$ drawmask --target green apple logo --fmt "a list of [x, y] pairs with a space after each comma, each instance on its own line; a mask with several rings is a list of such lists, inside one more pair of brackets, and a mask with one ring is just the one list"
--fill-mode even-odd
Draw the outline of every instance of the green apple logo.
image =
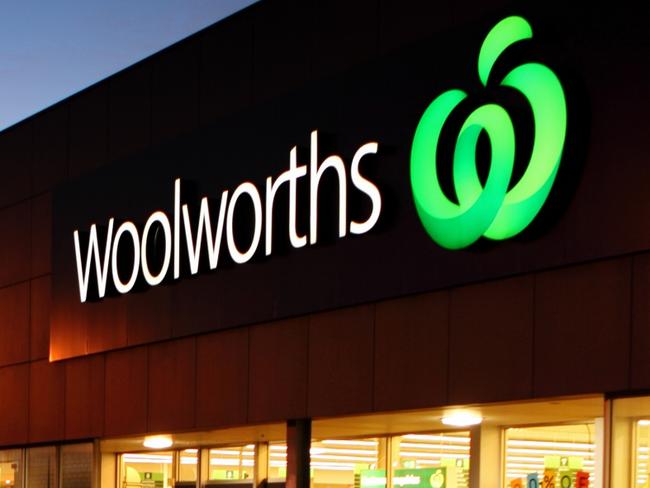
[[[417, 127], [412, 145], [410, 169], [411, 184], [418, 215], [429, 236], [443, 248], [458, 249], [469, 246], [483, 236], [495, 240], [507, 239], [523, 231], [534, 219], [547, 199], [559, 167], [566, 135], [567, 110], [563, 88], [554, 72], [546, 66], [538, 63], [527, 63], [513, 68], [499, 83], [518, 90], [529, 102], [533, 114], [535, 131], [530, 161], [521, 179], [508, 191], [513, 169], [515, 150], [515, 135], [511, 118], [501, 106], [494, 104], [485, 104], [474, 110], [465, 121], [457, 138], [453, 156], [452, 177], [458, 203], [449, 200], [442, 191], [437, 173], [437, 148], [441, 131], [448, 117], [454, 109], [468, 94], [460, 90], [449, 90], [438, 96], [426, 109]], [[481, 47], [478, 60], [478, 72], [482, 85], [486, 86], [494, 63], [506, 48], [519, 41], [532, 38], [532, 28], [523, 17], [513, 16], [502, 20], [488, 33]], [[490, 168], [484, 186], [480, 181], [476, 166], [476, 146], [479, 135], [483, 130], [487, 133], [491, 148]]]

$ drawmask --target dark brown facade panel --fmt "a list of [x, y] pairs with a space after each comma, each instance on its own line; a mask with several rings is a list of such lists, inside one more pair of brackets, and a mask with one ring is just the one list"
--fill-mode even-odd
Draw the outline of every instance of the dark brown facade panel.
[[30, 357], [30, 327], [29, 323], [30, 303], [30, 290], [29, 281], [13, 286], [0, 288], [0, 366], [28, 361]]
[[373, 406], [374, 330], [374, 305], [363, 305], [315, 315], [310, 318], [309, 333], [309, 342], [308, 417], [314, 417], [369, 412]]
[[379, 0], [379, 37], [381, 50], [389, 52], [404, 45], [448, 29], [452, 21], [452, 16], [449, 4], [438, 2], [423, 2], [419, 0]]
[[[50, 352], [49, 357], [55, 359], [63, 357], [70, 357], [81, 356], [87, 354], [87, 312], [82, 316], [72, 316], [64, 310], [56, 307], [56, 301], [52, 299], [52, 306], [50, 314]], [[74, 294], [74, 300], [78, 300], [78, 294], [73, 290], [69, 290], [68, 293]]]
[[[507, 0], [493, 0], [490, 2], [486, 2], [479, 0], [471, 0], [462, 3], [456, 2], [449, 2], [449, 7], [451, 11], [453, 25], [461, 28], [473, 22], [478, 22], [483, 21], [487, 18], [502, 18], [508, 15], [518, 14], [518, 11], [513, 12], [513, 3]], [[566, 4], [561, 5], [566, 8]]]
[[30, 209], [31, 205], [28, 200], [19, 204], [0, 210], [0, 226], [3, 230], [3, 238], [0, 242], [0, 287], [27, 280], [30, 274], [30, 256], [29, 252], [30, 246]]
[[[650, 83], [650, 71], [641, 59], [647, 59], [647, 35], [640, 23], [645, 14], [635, 15], [630, 8], [608, 9], [607, 22], [587, 23], [576, 34], [575, 44], [582, 54], [577, 60], [581, 83], [573, 95], [583, 97], [588, 110], [578, 122], [589, 129], [584, 169], [580, 176], [580, 182], [572, 201], [571, 211], [577, 215], [573, 218], [568, 243], [569, 259], [581, 260], [596, 257], [647, 250], [650, 246], [650, 202], [647, 196], [650, 177], [647, 147], [648, 130], [647, 115], [650, 105], [647, 89]], [[625, 36], [625, 48], [613, 48], [612, 35]], [[621, 80], [625, 80], [625, 88], [621, 89]], [[612, 26], [621, 30], [612, 32]]]
[[65, 363], [50, 363], [47, 359], [30, 363], [29, 394], [29, 442], [43, 442], [57, 440], [64, 438], [64, 420], [65, 378]]
[[52, 268], [52, 260], [51, 256], [52, 248], [52, 197], [51, 193], [46, 193], [32, 199], [31, 204], [31, 277], [41, 276], [51, 272]]
[[631, 258], [620, 258], [541, 273], [536, 276], [535, 292], [534, 393], [536, 397], [626, 390], [628, 386], [630, 339]]
[[32, 175], [32, 191], [36, 194], [50, 190], [58, 183], [68, 178], [69, 101], [65, 101], [37, 115], [33, 120], [34, 130], [34, 159]]
[[30, 313], [29, 317], [30, 327], [30, 360], [48, 359], [49, 354], [49, 330], [50, 318], [51, 296], [51, 276], [47, 275], [30, 281]]
[[[219, 271], [203, 276], [198, 279], [187, 280], [181, 286], [186, 290], [182, 293], [178, 293], [178, 289], [168, 290], [174, 300], [168, 300], [169, 306], [162, 305], [168, 317], [168, 321], [164, 322], [167, 326], [167, 334], [171, 326], [171, 336], [176, 337], [216, 330], [221, 323], [223, 303], [227, 303], [226, 293], [219, 281]], [[151, 312], [147, 309], [143, 309], [143, 315]], [[161, 316], [159, 322], [165, 320]]]
[[187, 338], [157, 344], [150, 346], [148, 356], [149, 365], [148, 392], [148, 430], [153, 432], [189, 429], [195, 426], [196, 376], [196, 338]]
[[160, 143], [190, 131], [198, 126], [199, 118], [199, 73], [200, 45], [199, 38], [195, 37], [172, 47], [162, 55], [158, 55], [151, 59], [153, 73], [152, 78], [152, 144]]
[[132, 346], [171, 338], [171, 298], [173, 291], [171, 286], [161, 286], [152, 288], [141, 294], [132, 294], [121, 298], [127, 310], [127, 343]]
[[106, 163], [108, 158], [108, 83], [101, 83], [79, 94], [70, 101], [69, 166], [70, 177], [74, 178], [99, 167]]
[[343, 0], [314, 0], [314, 25], [312, 45], [312, 77], [319, 79], [367, 61], [375, 57], [378, 51], [379, 35], [378, 21], [379, 11], [379, 0], [358, 0], [354, 2]]
[[243, 12], [221, 24], [219, 29], [210, 29], [201, 34], [200, 87], [200, 120], [202, 124], [208, 123], [224, 115], [242, 110], [250, 106], [252, 93], [253, 55], [253, 20], [250, 12]]
[[95, 355], [87, 357], [64, 362], [65, 370], [65, 439], [73, 439], [99, 437], [103, 436], [104, 418], [104, 368], [105, 360], [103, 355]]
[[250, 330], [249, 391], [248, 422], [280, 421], [289, 418], [302, 418], [306, 416], [308, 368], [308, 338], [309, 320], [304, 318], [300, 318], [253, 326]]
[[201, 336], [197, 337], [196, 412], [196, 426], [213, 428], [218, 426], [241, 425], [245, 424], [247, 419], [249, 369], [249, 328], [245, 327]]
[[634, 256], [633, 263], [633, 286], [632, 309], [632, 330], [630, 360], [630, 388], [635, 389], [645, 389], [650, 388], [650, 356], [648, 352], [650, 348], [650, 253]]
[[86, 353], [91, 354], [96, 352], [125, 347], [127, 344], [127, 301], [118, 299], [109, 299], [101, 308], [97, 302], [88, 302], [85, 308], [86, 330]]
[[449, 293], [445, 291], [391, 300], [378, 303], [376, 307], [374, 378], [374, 410], [381, 411], [408, 408], [420, 408], [446, 404], [448, 400], [448, 356], [447, 349], [448, 339]]
[[31, 195], [31, 172], [33, 161], [33, 126], [31, 122], [24, 122], [4, 132], [0, 138], [0, 164], [3, 169], [3, 177], [0, 182], [0, 207], [4, 207], [25, 199]]
[[146, 347], [138, 347], [109, 353], [105, 357], [105, 399], [104, 408], [105, 416], [104, 433], [108, 436], [122, 435], [147, 432], [148, 376], [148, 356]]
[[28, 441], [29, 397], [29, 376], [30, 364], [21, 364], [0, 368], [0, 394], [2, 398], [2, 402], [0, 402], [0, 417], [3, 419], [0, 423], [0, 445], [24, 444]]
[[264, 2], [256, 5], [252, 11], [254, 16], [254, 57], [253, 96], [255, 101], [263, 101], [288, 92], [304, 84], [311, 76], [312, 21], [295, 22], [296, 18], [313, 19], [313, 3], [300, 0], [280, 0], [274, 3]]
[[134, 155], [150, 146], [151, 138], [151, 84], [152, 68], [149, 60], [122, 71], [108, 80], [109, 97], [108, 106], [108, 151], [110, 160], [117, 160]]
[[528, 398], [532, 395], [533, 377], [534, 279], [532, 275], [458, 288], [451, 291], [449, 358], [450, 363], [449, 386], [449, 403], [454, 404], [493, 401], [503, 401]]

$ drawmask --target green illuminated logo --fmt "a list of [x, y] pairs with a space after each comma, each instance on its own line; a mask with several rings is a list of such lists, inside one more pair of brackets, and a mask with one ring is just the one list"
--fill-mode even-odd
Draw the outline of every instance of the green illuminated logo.
[[[483, 236], [495, 240], [503, 240], [519, 234], [533, 221], [547, 199], [558, 170], [565, 140], [567, 115], [564, 91], [555, 73], [546, 66], [538, 63], [526, 63], [514, 68], [501, 80], [500, 85], [516, 89], [528, 100], [534, 120], [534, 138], [530, 160], [521, 179], [509, 190], [515, 155], [515, 134], [511, 118], [501, 106], [491, 103], [480, 106], [469, 115], [461, 127], [454, 150], [452, 171], [453, 183], [458, 203], [449, 200], [442, 190], [437, 171], [437, 150], [441, 131], [450, 114], [467, 95], [464, 91], [454, 89], [442, 93], [426, 109], [416, 129], [411, 152], [411, 184], [417, 212], [427, 232], [434, 241], [447, 249], [459, 249], [469, 246]], [[486, 86], [494, 63], [506, 48], [519, 41], [532, 38], [532, 29], [526, 20], [516, 15], [500, 21], [487, 35], [481, 47], [478, 60], [478, 72], [482, 85]], [[486, 132], [490, 142], [491, 152], [490, 166], [485, 184], [480, 181], [476, 163], [476, 144], [482, 131]]]

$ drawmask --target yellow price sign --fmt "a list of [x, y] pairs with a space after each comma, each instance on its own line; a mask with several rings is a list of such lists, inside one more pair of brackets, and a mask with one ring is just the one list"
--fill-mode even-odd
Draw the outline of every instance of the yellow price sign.
[[556, 478], [556, 471], [552, 470], [545, 470], [542, 482], [542, 488], [555, 488], [556, 486], [555, 482]]

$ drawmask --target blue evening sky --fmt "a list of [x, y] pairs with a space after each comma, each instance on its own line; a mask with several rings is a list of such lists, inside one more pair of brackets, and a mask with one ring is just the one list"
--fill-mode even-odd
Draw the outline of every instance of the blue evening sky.
[[1, 0], [0, 5], [0, 130], [9, 126], [181, 39], [255, 2], [255, 0]]

